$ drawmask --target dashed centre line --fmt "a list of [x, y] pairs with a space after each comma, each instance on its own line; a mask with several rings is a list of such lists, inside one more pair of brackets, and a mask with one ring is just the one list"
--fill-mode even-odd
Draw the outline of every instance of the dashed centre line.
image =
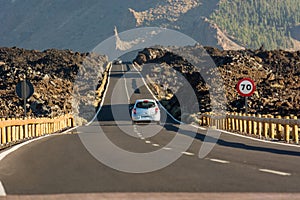
[[180, 152], [184, 155], [192, 156], [196, 154], [189, 152], [188, 152]]
[[288, 173], [274, 170], [266, 169], [259, 169], [259, 171], [263, 172], [270, 173], [283, 176], [291, 176], [291, 173]]
[[152, 142], [147, 140], [146, 139], [145, 143], [150, 144]]
[[153, 146], [157, 147], [161, 146], [158, 144], [152, 144]]
[[219, 163], [226, 164], [231, 163], [229, 161], [217, 159], [209, 159], [210, 161]]

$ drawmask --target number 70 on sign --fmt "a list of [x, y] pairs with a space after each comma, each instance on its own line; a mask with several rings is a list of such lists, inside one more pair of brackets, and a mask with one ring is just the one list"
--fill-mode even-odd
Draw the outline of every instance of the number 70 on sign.
[[237, 90], [240, 95], [245, 97], [249, 97], [250, 96], [255, 92], [256, 88], [255, 84], [253, 80], [249, 78], [244, 78], [240, 80], [239, 80], [237, 84]]

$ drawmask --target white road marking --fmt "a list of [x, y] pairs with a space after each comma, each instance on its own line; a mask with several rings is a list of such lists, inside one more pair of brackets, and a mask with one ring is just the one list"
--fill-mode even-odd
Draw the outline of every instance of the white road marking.
[[145, 138], [144, 137], [140, 137], [140, 139], [145, 140]]
[[[110, 78], [112, 66], [111, 66], [108, 73], [108, 77], [107, 81], [106, 88], [102, 96], [101, 102], [97, 111], [94, 117], [90, 122], [85, 125], [88, 126], [94, 121], [95, 121], [95, 120], [100, 112], [103, 106], [104, 100], [106, 96], [108, 88], [110, 84]], [[109, 64], [111, 64], [110, 62]]]
[[229, 161], [217, 159], [210, 159], [210, 161], [219, 163], [226, 164], [231, 163]]
[[35, 138], [22, 143], [18, 144], [7, 150], [1, 153], [0, 154], [0, 162], [3, 159], [9, 154], [26, 145], [33, 142], [47, 137], [56, 135], [60, 134], [64, 134], [73, 130], [79, 127], [77, 126], [60, 133], [52, 134], [50, 134], [46, 135]]
[[196, 154], [189, 152], [188, 152], [180, 152], [184, 155], [192, 156]]
[[161, 146], [158, 144], [152, 144], [153, 146], [157, 147]]
[[283, 176], [291, 176], [291, 173], [288, 173], [274, 170], [266, 169], [259, 169], [259, 171], [263, 172], [270, 173]]
[[149, 140], [145, 141], [145, 143], [150, 144], [151, 142], [152, 141], [147, 141]]
[[0, 196], [6, 196], [6, 193], [3, 185], [1, 181], [0, 182]]
[[[261, 142], [266, 143], [278, 145], [287, 146], [293, 147], [300, 148], [300, 145], [297, 145], [285, 143], [278, 143], [266, 140], [263, 140], [251, 137], [238, 134], [223, 130], [217, 129], [216, 130], [223, 132], [221, 133], [226, 133], [232, 135], [236, 137], [240, 137], [244, 138]], [[160, 104], [160, 103], [156, 97], [150, 89], [146, 83], [146, 82], [143, 77], [138, 70], [137, 67], [141, 67], [137, 65], [132, 64], [134, 65], [132, 65], [135, 70], [136, 71], [137, 71], [139, 75], [142, 79], [146, 87], [155, 100], [158, 101], [159, 104], [162, 109], [175, 121], [181, 124], [185, 124], [185, 123], [180, 121], [176, 119], [166, 110], [162, 104]], [[207, 128], [201, 127], [197, 125], [194, 124], [190, 126], [192, 126], [201, 130], [207, 130]]]
[[247, 139], [256, 141], [264, 143], [272, 144], [277, 145], [286, 146], [300, 148], [300, 145], [291, 144], [287, 143], [282, 143], [271, 141], [259, 139], [252, 137], [239, 134], [230, 132], [228, 131], [227, 131], [216, 129], [222, 132], [223, 133], [224, 133], [237, 137], [239, 137]]
[[[123, 76], [125, 89], [128, 101], [128, 103], [130, 103], [130, 99], [128, 90], [127, 85], [126, 77], [126, 73], [125, 71]], [[121, 65], [122, 69], [122, 71], [124, 71], [123, 66], [124, 65]]]
[[172, 148], [168, 147], [163, 147], [164, 150], [172, 150]]
[[3, 159], [9, 154], [26, 145], [35, 141], [51, 136], [63, 134], [67, 134], [66, 133], [71, 131], [79, 127], [77, 126], [60, 133], [52, 134], [50, 134], [46, 135], [35, 138], [19, 144], [15, 145], [11, 148], [7, 150], [2, 152], [1, 154], [0, 152], [0, 162]]
[[139, 72], [135, 65], [136, 64], [132, 64], [132, 65], [135, 70], [136, 71], [137, 71], [142, 80], [144, 84], [144, 85], [150, 93], [155, 100], [157, 101], [160, 106], [167, 114], [168, 115], [175, 121], [178, 123], [183, 124], [184, 124], [184, 123], [174, 118], [168, 111], [160, 102], [151, 90], [145, 80], [141, 73]]

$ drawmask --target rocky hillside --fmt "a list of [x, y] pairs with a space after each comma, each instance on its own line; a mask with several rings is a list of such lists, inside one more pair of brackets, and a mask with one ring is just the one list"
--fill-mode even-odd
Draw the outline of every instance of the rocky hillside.
[[[207, 77], [217, 71], [221, 75], [224, 86], [224, 91], [227, 99], [226, 106], [226, 110], [231, 111], [244, 112], [244, 98], [239, 96], [235, 88], [238, 80], [245, 77], [249, 77], [253, 79], [257, 86], [257, 90], [249, 99], [249, 112], [253, 113], [281, 115], [288, 115], [292, 114], [300, 116], [300, 51], [294, 52], [289, 52], [281, 50], [269, 51], [263, 49], [257, 50], [222, 51], [218, 49], [209, 47], [205, 47], [206, 52], [200, 52], [205, 50], [199, 46], [174, 49], [149, 48], [139, 52], [135, 62], [141, 65], [148, 63], [158, 63], [157, 67], [162, 70], [152, 69], [147, 72], [155, 83], [155, 93], [162, 99], [169, 99], [168, 104], [169, 108], [177, 107], [178, 103], [174, 94], [179, 95], [185, 91], [178, 89], [181, 81], [178, 82], [176, 87], [176, 77], [170, 73], [169, 67], [179, 72], [187, 79], [194, 89], [198, 100], [201, 112], [207, 112], [211, 111], [210, 93], [214, 87], [214, 82], [217, 82], [218, 76], [211, 76], [210, 85], [204, 81], [203, 77]], [[209, 55], [216, 67], [208, 70], [194, 67], [187, 59], [170, 52], [187, 52], [191, 53], [196, 52]], [[170, 78], [168, 85], [169, 90], [163, 89], [165, 85], [162, 80], [167, 80]], [[148, 69], [145, 64], [143, 71]], [[190, 102], [191, 108], [194, 103]], [[158, 76], [162, 78], [154, 78]], [[187, 102], [190, 99], [186, 98]]]
[[[83, 85], [92, 85], [83, 83], [89, 82], [95, 71], [87, 70], [93, 68], [98, 70], [100, 67], [103, 72], [103, 64], [106, 63], [106, 57], [89, 53], [85, 53], [73, 52], [69, 50], [59, 50], [51, 49], [43, 51], [28, 50], [17, 48], [0, 48], [0, 117], [24, 117], [23, 101], [17, 97], [15, 91], [16, 85], [20, 80], [24, 80], [25, 76], [34, 86], [34, 94], [28, 100], [26, 106], [28, 111], [27, 116], [36, 117], [52, 117], [67, 113], [79, 112], [76, 106], [73, 110], [74, 105], [80, 105], [81, 109], [96, 98], [92, 95], [95, 90], [89, 92], [88, 88]], [[80, 80], [78, 80], [79, 74], [84, 74]], [[98, 80], [101, 84], [101, 73]], [[72, 89], [75, 83], [77, 90]], [[94, 84], [92, 88], [97, 87]]]
[[224, 32], [238, 43], [245, 47], [253, 49], [258, 48], [263, 44], [266, 49], [300, 49], [293, 39], [298, 39], [297, 28], [300, 22], [300, 4], [299, 0], [274, 0], [270, 1], [266, 0], [231, 0], [229, 1], [220, 1], [217, 10], [209, 18]]
[[115, 25], [120, 32], [140, 27], [162, 27], [179, 31], [193, 38], [202, 45], [234, 50], [246, 48], [258, 48], [264, 43], [267, 48], [280, 48], [299, 49], [299, 45], [297, 28], [299, 24], [299, 0], [275, 1], [274, 6], [270, 6], [267, 0], [259, 0], [255, 1], [251, 0], [234, 0], [230, 1], [216, 0], [153, 0], [149, 1], [133, 0], [122, 1], [118, 0], [91, 0], [87, 1], [77, 0], [1, 0], [0, 5], [1, 9], [0, 16], [0, 46], [15, 46], [30, 49], [37, 49], [42, 50], [51, 48], [62, 49], [71, 49], [75, 51], [85, 52], [90, 51], [107, 38], [112, 36]]

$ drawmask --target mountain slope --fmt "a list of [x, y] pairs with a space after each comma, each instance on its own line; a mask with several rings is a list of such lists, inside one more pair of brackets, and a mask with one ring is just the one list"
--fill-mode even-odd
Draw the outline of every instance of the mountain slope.
[[[0, 14], [1, 21], [0, 22], [0, 46], [16, 46], [31, 49], [39, 49], [41, 50], [49, 48], [70, 49], [77, 51], [88, 51], [92, 49], [100, 42], [113, 35], [113, 29], [116, 26], [120, 32], [137, 27], [150, 26], [158, 26], [178, 30], [192, 37], [204, 45], [216, 46], [218, 42], [216, 35], [216, 30], [205, 20], [216, 7], [219, 0], [206, 1], [200, 0], [195, 1], [187, 0], [169, 0], [161, 1], [157, 0], [149, 1], [128, 0], [124, 1], [114, 0], [109, 1], [103, 0], [89, 0], [85, 1], [77, 0], [22, 0], [2, 0], [0, 4], [2, 11]], [[143, 19], [138, 19], [139, 15]]]
[[[259, 48], [263, 42], [266, 48], [277, 48], [298, 49], [297, 43], [299, 38], [297, 26], [300, 21], [300, 0], [290, 0], [284, 1], [276, 0], [274, 8], [268, 10], [266, 5], [271, 5], [270, 0], [257, 0], [255, 4], [250, 0], [180, 0], [154, 0], [150, 1], [132, 0], [121, 1], [117, 0], [89, 0], [85, 1], [79, 0], [0, 0], [1, 9], [0, 16], [0, 46], [16, 46], [31, 49], [37, 49], [41, 50], [50, 48], [67, 49], [84, 52], [92, 49], [101, 42], [114, 34], [115, 25], [120, 32], [138, 27], [158, 26], [177, 30], [193, 38], [205, 46], [212, 46], [225, 49]], [[239, 12], [240, 8], [250, 12]]]
[[262, 45], [268, 49], [275, 49], [279, 48], [286, 49], [292, 49], [296, 46], [292, 39], [292, 35], [297, 40], [296, 27], [300, 22], [300, 0], [255, 0], [257, 1], [249, 0], [228, 0], [226, 1], [221, 1], [217, 10], [211, 15], [211, 19], [224, 31], [236, 39], [238, 43], [249, 48], [258, 48]]
[[89, 0], [85, 1], [79, 0], [31, 0], [13, 1], [4, 0], [0, 2], [1, 11], [0, 16], [1, 19], [0, 24], [0, 46], [16, 46], [34, 49], [59, 48], [68, 48], [80, 51], [85, 51], [93, 49], [97, 44], [113, 34], [114, 25], [118, 27], [120, 31], [126, 30], [135, 27], [135, 22], [128, 10], [128, 6], [133, 6], [133, 5], [145, 7], [145, 3], [142, 2], [137, 5], [134, 0], [121, 1], [115, 0], [106, 1], [104, 0]]

